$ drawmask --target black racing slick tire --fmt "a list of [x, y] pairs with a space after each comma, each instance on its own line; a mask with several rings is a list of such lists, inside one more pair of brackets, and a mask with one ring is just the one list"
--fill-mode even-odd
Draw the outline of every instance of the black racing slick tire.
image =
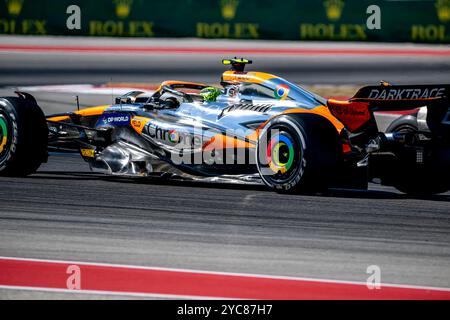
[[415, 116], [409, 115], [405, 115], [393, 121], [386, 130], [387, 133], [402, 132], [417, 132], [418, 130], [417, 117]]
[[0, 176], [16, 176], [21, 177], [29, 175], [35, 172], [39, 168], [41, 164], [47, 160], [47, 151], [48, 129], [45, 116], [40, 108], [33, 99], [28, 99], [23, 96], [21, 97], [12, 97], [0, 98]]
[[[395, 171], [394, 187], [400, 191], [411, 196], [420, 197], [425, 197], [447, 192], [450, 188], [449, 180], [450, 176], [447, 171], [446, 166], [438, 162], [422, 167], [412, 164], [404, 163], [400, 160]], [[389, 132], [418, 133], [417, 120], [411, 116], [407, 116], [402, 118], [387, 131]]]
[[404, 193], [410, 196], [419, 197], [427, 197], [446, 192], [450, 190], [449, 175], [445, 173], [445, 167], [442, 167], [442, 171], [436, 170], [433, 168], [426, 168], [420, 169], [414, 168], [401, 170], [398, 176], [398, 180], [394, 185], [395, 188]]
[[305, 193], [321, 191], [327, 188], [330, 181], [336, 172], [336, 169], [342, 158], [342, 147], [337, 130], [328, 120], [318, 115], [306, 114], [285, 115], [272, 119], [261, 131], [256, 151], [256, 162], [259, 173], [264, 183], [273, 190], [282, 193]]

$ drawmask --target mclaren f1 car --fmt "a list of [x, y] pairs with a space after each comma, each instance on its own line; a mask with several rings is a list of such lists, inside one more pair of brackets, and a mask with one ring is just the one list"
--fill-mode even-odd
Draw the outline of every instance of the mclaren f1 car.
[[[244, 67], [252, 61], [236, 58], [222, 61], [231, 68], [224, 72], [219, 86], [215, 87], [206, 84], [180, 81], [164, 81], [154, 93], [134, 91], [116, 98], [115, 103], [59, 114], [45, 115], [32, 95], [24, 92], [16, 92], [18, 96], [0, 98], [0, 176], [26, 176], [34, 173], [55, 152], [79, 153], [94, 172], [125, 176], [180, 175], [193, 177], [258, 176], [269, 188], [286, 193], [315, 191], [330, 187], [366, 189], [370, 180], [392, 186], [407, 194], [426, 195], [447, 192], [450, 188], [450, 85], [392, 85], [383, 81], [380, 85], [363, 87], [351, 99], [344, 101], [323, 98], [275, 75], [259, 72], [247, 72]], [[422, 109], [421, 126], [404, 128], [388, 133], [379, 132], [374, 116], [375, 111]]]

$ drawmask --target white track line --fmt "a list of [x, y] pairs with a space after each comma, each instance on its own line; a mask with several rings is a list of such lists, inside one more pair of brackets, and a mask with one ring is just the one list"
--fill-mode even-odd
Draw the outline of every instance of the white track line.
[[146, 293], [124, 292], [107, 291], [85, 290], [75, 290], [40, 287], [14, 286], [0, 285], [0, 289], [11, 290], [21, 290], [39, 292], [39, 291], [53, 293], [77, 294], [94, 295], [119, 296], [128, 296], [133, 297], [170, 299], [193, 300], [229, 300], [230, 298], [199, 296], [174, 295], [168, 294], [156, 294]]

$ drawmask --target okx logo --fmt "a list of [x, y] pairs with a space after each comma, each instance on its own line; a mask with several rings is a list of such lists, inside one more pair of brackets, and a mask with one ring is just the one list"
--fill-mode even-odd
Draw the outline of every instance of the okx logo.
[[345, 4], [344, 0], [326, 0], [325, 2], [324, 0], [324, 5], [328, 19], [332, 21], [338, 21], [341, 17]]
[[24, 0], [5, 0], [6, 2], [8, 13], [12, 16], [19, 16], [22, 10]]
[[114, 0], [115, 6], [116, 4], [116, 9], [115, 9], [117, 17], [122, 19], [126, 18], [130, 15], [132, 6], [133, 4], [133, 0]]
[[437, 14], [438, 17], [441, 22], [444, 23], [450, 22], [450, 0], [437, 0], [435, 6], [436, 6]]

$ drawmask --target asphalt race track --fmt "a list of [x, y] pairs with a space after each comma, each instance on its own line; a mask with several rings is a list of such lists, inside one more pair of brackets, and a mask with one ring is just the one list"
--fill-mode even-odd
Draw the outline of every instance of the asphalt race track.
[[[424, 199], [409, 198], [393, 189], [372, 184], [369, 191], [331, 190], [327, 194], [288, 196], [267, 191], [262, 185], [184, 181], [169, 181], [159, 178], [133, 180], [124, 178], [113, 178], [92, 173], [82, 159], [74, 156], [54, 155], [37, 173], [27, 178], [0, 178], [0, 256], [94, 262], [213, 271], [316, 278], [366, 282], [368, 266], [376, 265], [381, 268], [383, 283], [450, 288], [450, 193]], [[206, 81], [214, 82], [209, 71], [220, 72], [208, 62], [206, 68], [198, 58], [195, 64], [180, 70], [178, 66], [184, 65], [182, 57], [156, 57], [159, 67], [135, 73], [142, 57], [130, 58], [130, 68], [116, 64], [119, 57], [102, 57], [86, 55], [77, 60], [72, 55], [56, 58], [50, 55], [0, 53], [0, 85], [82, 83], [105, 83], [113, 72], [115, 80], [123, 74], [126, 81], [142, 81], [151, 70], [151, 83], [174, 76], [189, 79], [189, 74], [195, 67], [194, 81], [208, 74]], [[435, 63], [417, 58], [410, 61], [422, 61], [415, 79], [408, 78], [407, 61], [403, 64], [387, 59], [396, 68], [388, 68], [393, 79], [414, 81], [424, 77], [424, 82], [449, 81], [450, 60], [438, 58]], [[338, 83], [341, 66], [329, 72], [327, 58], [323, 58], [316, 64], [298, 64], [281, 70], [298, 81], [309, 70], [309, 83]], [[36, 97], [47, 113], [72, 109], [73, 98], [66, 94], [37, 93]], [[383, 70], [376, 61], [363, 57], [352, 62], [347, 56], [346, 63], [355, 69], [356, 83], [369, 82], [368, 70]], [[64, 294], [1, 289], [0, 298], [65, 298]], [[83, 105], [101, 102], [110, 96], [83, 96]], [[48, 61], [59, 59], [61, 66], [39, 72], [39, 68], [46, 69]], [[0, 89], [0, 96], [11, 95], [12, 89]], [[358, 63], [361, 59], [369, 69], [359, 70]], [[347, 78], [342, 83], [351, 83]]]
[[1, 178], [0, 255], [5, 256], [116, 263], [230, 272], [312, 277], [317, 278], [363, 281], [367, 278], [366, 269], [369, 265], [379, 265], [382, 271], [382, 282], [446, 287], [450, 286], [450, 245], [449, 193], [429, 199], [410, 199], [390, 189], [378, 188], [368, 192], [344, 191], [335, 190], [326, 195], [308, 196], [284, 196], [267, 191], [261, 186], [237, 186], [233, 184], [217, 184], [156, 180], [133, 181], [128, 179], [114, 179], [89, 173], [83, 161], [69, 157], [55, 157], [36, 174], [26, 179], [12, 178]]

